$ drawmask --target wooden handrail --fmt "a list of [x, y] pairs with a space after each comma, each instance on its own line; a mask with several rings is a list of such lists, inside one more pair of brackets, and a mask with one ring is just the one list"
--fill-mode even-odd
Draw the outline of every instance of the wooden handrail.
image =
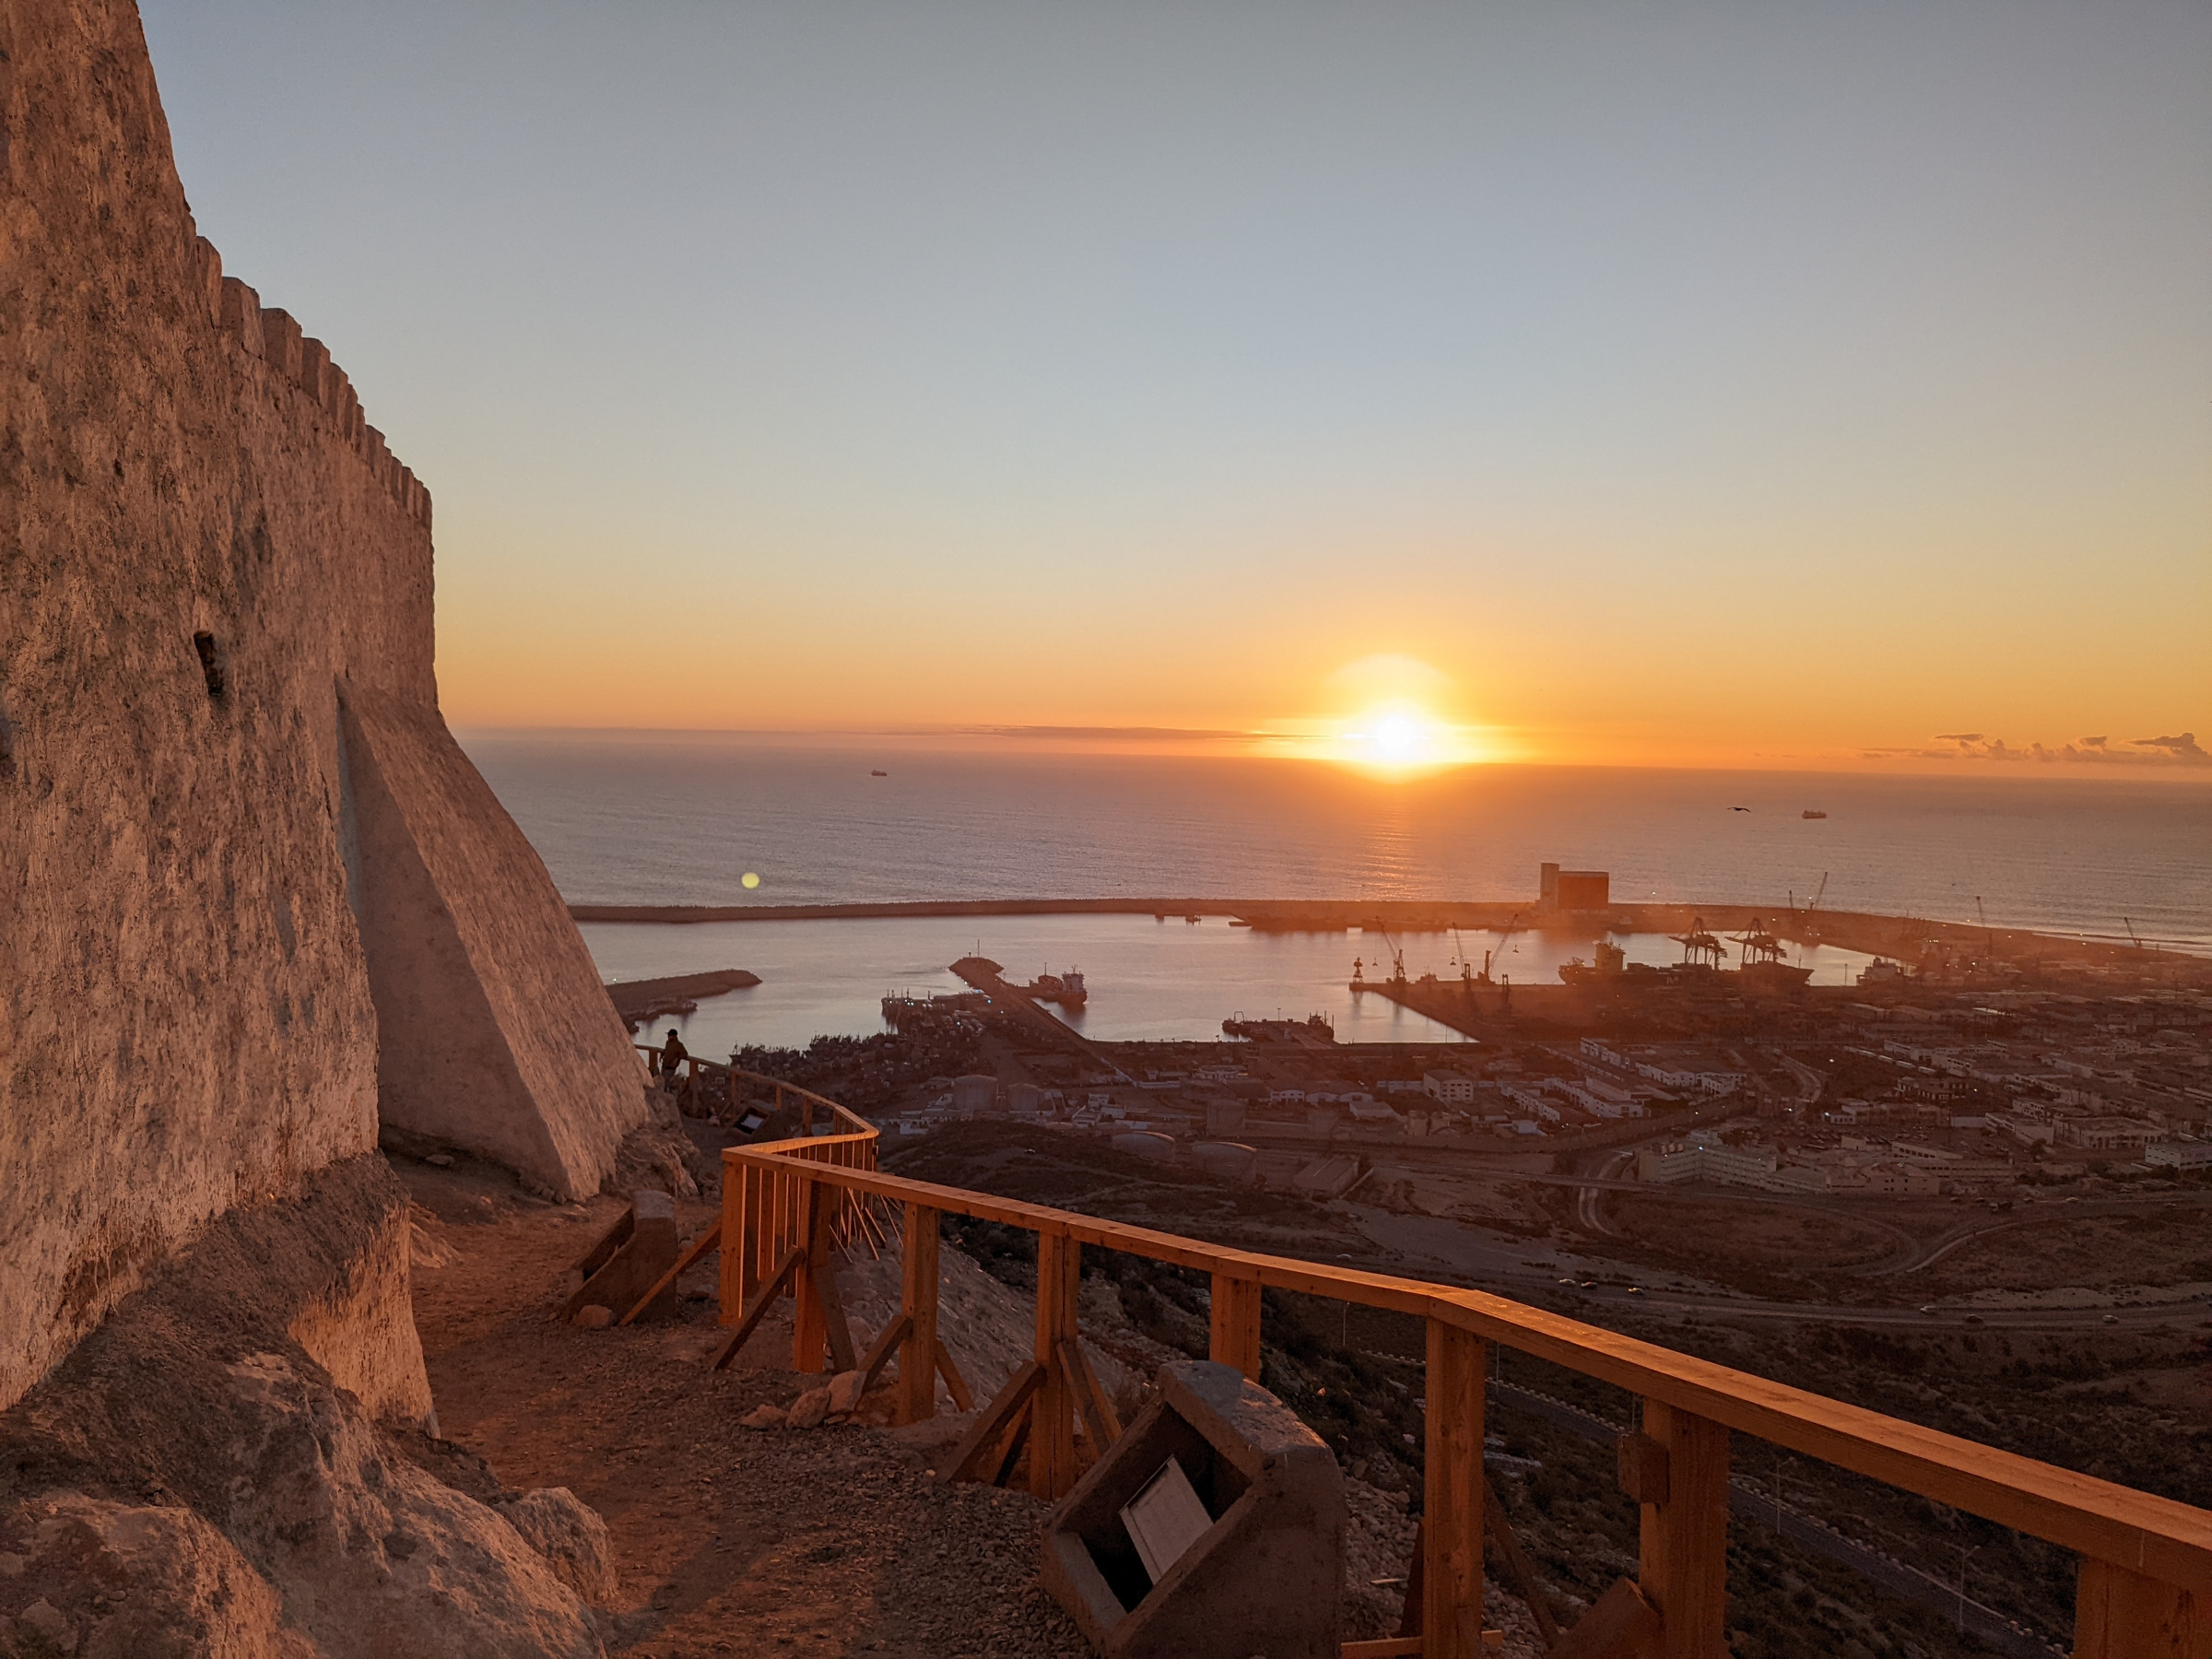
[[[808, 1166], [804, 1177], [894, 1204], [959, 1214], [1259, 1284], [1416, 1315], [1546, 1359], [1673, 1408], [1884, 1481], [2212, 1601], [2212, 1512], [1874, 1412], [1484, 1292], [1357, 1269], [1248, 1252], [1018, 1201], [853, 1167]], [[779, 1162], [776, 1147], [724, 1149], [725, 1190], [750, 1166]]]

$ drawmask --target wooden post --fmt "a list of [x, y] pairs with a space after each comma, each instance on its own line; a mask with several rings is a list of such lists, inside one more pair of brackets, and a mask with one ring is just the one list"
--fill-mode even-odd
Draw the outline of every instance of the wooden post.
[[750, 1183], [754, 1172], [750, 1166], [739, 1166], [724, 1161], [722, 1221], [723, 1246], [718, 1262], [718, 1324], [726, 1327], [736, 1322], [752, 1287], [747, 1282], [747, 1249], [751, 1238]]
[[930, 1418], [935, 1413], [939, 1269], [939, 1211], [912, 1202], [906, 1205], [902, 1255], [902, 1311], [910, 1324], [900, 1347], [899, 1364], [899, 1420], [902, 1425]]
[[1724, 1618], [1728, 1496], [1729, 1433], [1725, 1427], [1648, 1398], [1643, 1404], [1642, 1435], [1664, 1450], [1664, 1497], [1647, 1494], [1641, 1506], [1640, 1588], [1664, 1623], [1654, 1659], [1726, 1659]]
[[[815, 1283], [817, 1274], [833, 1270], [827, 1248], [826, 1221], [832, 1206], [824, 1182], [802, 1180], [801, 1229], [797, 1241], [809, 1246], [794, 1285], [793, 1370], [803, 1374], [820, 1373], [825, 1368], [828, 1347], [828, 1331], [821, 1300]], [[818, 1239], [822, 1243], [818, 1253], [814, 1243]]]
[[1034, 1358], [1045, 1372], [1037, 1391], [1030, 1442], [1030, 1491], [1041, 1499], [1057, 1500], [1072, 1488], [1077, 1477], [1074, 1434], [1076, 1404], [1056, 1354], [1059, 1342], [1077, 1339], [1081, 1244], [1061, 1233], [1039, 1232]]
[[2192, 1593], [2108, 1562], [2086, 1556], [2080, 1561], [2077, 1598], [2077, 1629], [2074, 1659], [2202, 1659], [2212, 1651], [2212, 1607], [2200, 1606]]
[[1234, 1277], [1218, 1271], [1211, 1276], [1209, 1359], [1215, 1362], [1236, 1367], [1248, 1379], [1257, 1383], [1260, 1374], [1261, 1285], [1255, 1280]]
[[1433, 1318], [1427, 1324], [1426, 1450], [1423, 1498], [1422, 1630], [1424, 1659], [1479, 1659], [1482, 1637], [1482, 1497], [1486, 1352], [1480, 1338]]

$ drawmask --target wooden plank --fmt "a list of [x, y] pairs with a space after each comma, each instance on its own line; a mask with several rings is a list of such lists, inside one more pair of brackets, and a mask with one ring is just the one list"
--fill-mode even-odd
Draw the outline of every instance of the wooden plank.
[[1712, 1659], [1726, 1652], [1725, 1630], [1729, 1430], [1718, 1423], [1649, 1399], [1643, 1405], [1643, 1433], [1665, 1449], [1668, 1477], [1665, 1500], [1641, 1504], [1640, 1577], [1641, 1592], [1664, 1624], [1653, 1659]]
[[1112, 1402], [1103, 1390], [1077, 1339], [1068, 1338], [1058, 1344], [1057, 1356], [1096, 1453], [1100, 1455], [1122, 1436], [1122, 1427]]
[[1039, 1396], [1033, 1397], [1018, 1411], [1003, 1441], [1000, 1450], [985, 1462], [991, 1472], [984, 1484], [999, 1487], [1006, 1486], [1014, 1473], [1037, 1421]]
[[935, 1341], [934, 1354], [936, 1371], [943, 1377], [957, 1411], [963, 1412], [974, 1409], [975, 1404], [972, 1394], [959, 1371], [948, 1347], [940, 1335]]
[[1397, 1637], [1418, 1639], [1421, 1630], [1427, 1548], [1425, 1522], [1417, 1522]]
[[840, 1372], [857, 1368], [857, 1356], [836, 1283], [835, 1230], [843, 1195], [822, 1182], [806, 1181], [801, 1208], [806, 1249], [797, 1291], [801, 1317], [794, 1318], [793, 1370], [803, 1373], [822, 1371], [826, 1354], [830, 1368]]
[[1412, 1637], [1398, 1637], [1343, 1642], [1340, 1650], [1343, 1659], [1418, 1659], [1423, 1652], [1422, 1639], [1417, 1635]]
[[723, 1224], [718, 1220], [708, 1226], [679, 1256], [677, 1262], [617, 1323], [620, 1325], [629, 1325], [640, 1317], [654, 1300], [671, 1287], [681, 1275], [720, 1243]]
[[[1018, 1226], [1056, 1228], [1077, 1241], [1282, 1288], [1432, 1318], [1711, 1420], [2172, 1584], [2212, 1599], [2212, 1512], [1920, 1427], [1479, 1291], [1453, 1288], [1329, 1264], [1310, 1264], [1218, 1247], [1146, 1230], [863, 1170], [836, 1172], [836, 1182], [853, 1190]], [[725, 1165], [767, 1158], [767, 1149], [733, 1147], [724, 1152]]]
[[[1661, 1618], [1633, 1582], [1624, 1577], [1617, 1581], [1564, 1635], [1547, 1642], [1547, 1659], [1641, 1659], [1663, 1635]], [[1723, 1647], [1712, 1650], [1716, 1658], [1727, 1651]]]
[[962, 1438], [940, 1477], [947, 1483], [973, 1477], [986, 1453], [995, 1448], [1018, 1412], [1021, 1411], [1043, 1381], [1044, 1367], [1031, 1359], [1018, 1369]]
[[1039, 1498], [1054, 1501], [1073, 1488], [1078, 1475], [1074, 1439], [1077, 1403], [1057, 1360], [1060, 1343], [1077, 1336], [1081, 1246], [1063, 1234], [1040, 1233], [1038, 1242], [1037, 1277], [1033, 1359], [1042, 1371], [1034, 1403], [1030, 1463], [1030, 1489]]
[[751, 1207], [760, 1172], [755, 1168], [747, 1167], [735, 1171], [724, 1169], [721, 1221], [724, 1236], [733, 1241], [733, 1247], [723, 1252], [718, 1265], [718, 1323], [728, 1326], [739, 1317], [759, 1271]]
[[1482, 1601], [1482, 1453], [1484, 1428], [1486, 1351], [1481, 1341], [1441, 1321], [1428, 1324], [1428, 1359], [1425, 1391], [1426, 1455], [1423, 1502], [1422, 1630], [1426, 1659], [1477, 1659], [1480, 1650]]
[[2121, 1566], [2084, 1557], [2078, 1569], [2074, 1659], [2206, 1659], [2212, 1654], [2212, 1607], [2189, 1592], [2160, 1583]]
[[1547, 1649], [1559, 1639], [1558, 1627], [1547, 1602], [1513, 1529], [1494, 1485], [1485, 1471], [1482, 1480], [1485, 1516], [1489, 1536], [1496, 1541], [1514, 1588], [1528, 1606]]
[[857, 1366], [865, 1375], [862, 1389], [864, 1394], [872, 1386], [911, 1329], [911, 1319], [902, 1312], [894, 1316], [877, 1335]]
[[779, 1268], [760, 1288], [712, 1362], [711, 1369], [721, 1370], [727, 1367], [762, 1318], [797, 1273], [804, 1260], [805, 1251], [795, 1248], [787, 1253]]
[[620, 1214], [572, 1265], [587, 1280], [609, 1261], [629, 1240], [634, 1231], [635, 1218], [633, 1206], [626, 1206]]
[[1209, 1359], [1215, 1362], [1233, 1366], [1256, 1383], [1259, 1380], [1261, 1359], [1261, 1286], [1257, 1280], [1217, 1272], [1211, 1277], [1209, 1332]]
[[925, 1420], [935, 1416], [936, 1353], [940, 1345], [937, 1333], [939, 1241], [938, 1211], [922, 1205], [905, 1205], [902, 1251], [902, 1317], [908, 1324], [900, 1361], [899, 1421], [903, 1424]]

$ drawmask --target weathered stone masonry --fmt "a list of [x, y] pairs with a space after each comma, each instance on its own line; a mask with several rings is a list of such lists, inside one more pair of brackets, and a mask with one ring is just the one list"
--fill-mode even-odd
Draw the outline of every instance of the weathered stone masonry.
[[18, 1399], [165, 1257], [225, 1210], [297, 1196], [312, 1174], [394, 1139], [482, 1150], [561, 1197], [595, 1190], [645, 1106], [638, 1066], [544, 868], [453, 742], [436, 705], [429, 492], [391, 453], [327, 348], [233, 277], [195, 229], [176, 172], [137, 16], [126, 0], [0, 0], [0, 1408]]

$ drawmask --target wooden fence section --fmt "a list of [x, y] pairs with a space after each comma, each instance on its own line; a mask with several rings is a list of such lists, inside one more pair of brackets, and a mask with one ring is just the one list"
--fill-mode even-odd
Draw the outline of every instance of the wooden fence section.
[[[1061, 1497], [1077, 1478], [1080, 1440], [1095, 1453], [1117, 1429], [1075, 1341], [1082, 1248], [1122, 1250], [1212, 1276], [1211, 1357], [1257, 1377], [1263, 1288], [1275, 1288], [1412, 1314], [1428, 1322], [1427, 1488], [1419, 1574], [1420, 1636], [1347, 1647], [1347, 1656], [1418, 1653], [1430, 1659], [1472, 1659], [1480, 1650], [1484, 1509], [1480, 1461], [1486, 1345], [1494, 1342], [1623, 1387], [1641, 1400], [1641, 1430], [1622, 1442], [1622, 1482], [1641, 1511], [1639, 1579], [1621, 1583], [1554, 1647], [1555, 1658], [1724, 1659], [1729, 1430], [1739, 1430], [2055, 1543], [2081, 1555], [2075, 1659], [2212, 1659], [2212, 1512], [2059, 1468], [1747, 1374], [1480, 1291], [1238, 1250], [978, 1193], [887, 1175], [875, 1169], [875, 1129], [821, 1097], [748, 1077], [827, 1109], [830, 1133], [724, 1151], [722, 1321], [733, 1333], [717, 1363], [726, 1363], [776, 1299], [796, 1294], [793, 1366], [805, 1373], [865, 1365], [872, 1376], [897, 1355], [901, 1421], [931, 1416], [940, 1371], [963, 1410], [968, 1393], [936, 1334], [938, 1217], [948, 1212], [1026, 1229], [1040, 1239], [1035, 1353], [984, 1411], [956, 1459], [965, 1472], [1011, 1468], [1026, 1441], [1033, 1490]], [[902, 1310], [865, 1358], [855, 1355], [836, 1300], [830, 1257], [840, 1240], [876, 1237], [875, 1205], [901, 1218], [906, 1241]]]

